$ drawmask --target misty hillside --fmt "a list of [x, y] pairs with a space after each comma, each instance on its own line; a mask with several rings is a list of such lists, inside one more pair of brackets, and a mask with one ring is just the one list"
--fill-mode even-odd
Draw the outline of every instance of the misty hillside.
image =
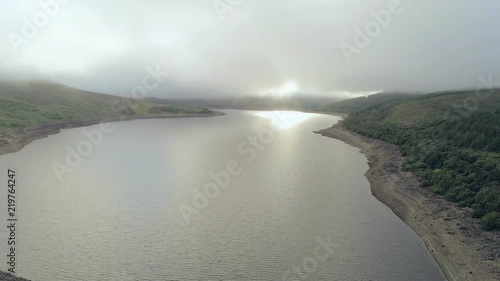
[[257, 97], [245, 96], [247, 97], [223, 98], [201, 99], [175, 99], [167, 100], [168, 103], [191, 107], [203, 108], [204, 107], [210, 108], [229, 109], [263, 110], [291, 110], [319, 112], [323, 110], [325, 104], [336, 103], [339, 99], [336, 97], [306, 96], [278, 97]]
[[122, 115], [148, 116], [158, 114], [171, 113], [202, 113], [204, 110], [186, 108], [181, 106], [156, 103], [150, 100], [132, 100], [110, 95], [89, 92], [58, 84], [40, 82], [26, 83], [20, 83], [0, 82], [0, 130], [13, 127], [70, 121], [77, 121], [97, 119], [109, 119], [118, 118]]
[[385, 104], [352, 114], [345, 121], [345, 126], [353, 131], [400, 146], [406, 160], [405, 168], [413, 172], [420, 180], [422, 185], [460, 205], [475, 208], [475, 217], [481, 217], [484, 229], [500, 229], [500, 90], [490, 91], [478, 92], [452, 92], [432, 94], [409, 100]]
[[370, 95], [356, 98], [354, 98], [345, 100], [334, 103], [327, 106], [322, 109], [328, 112], [351, 113], [359, 111], [378, 105], [388, 102], [409, 99], [417, 96], [417, 94], [403, 93], [379, 93]]

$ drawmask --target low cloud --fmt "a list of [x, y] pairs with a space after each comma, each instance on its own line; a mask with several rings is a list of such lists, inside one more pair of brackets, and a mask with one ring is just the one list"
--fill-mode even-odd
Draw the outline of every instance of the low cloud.
[[[348, 95], [358, 96], [368, 92], [387, 91], [430, 91], [448, 89], [473, 88], [480, 75], [500, 75], [498, 68], [500, 35], [495, 29], [500, 23], [497, 13], [500, 7], [500, 2], [490, 1], [481, 4], [465, 0], [421, 1], [399, 0], [403, 11], [393, 15], [389, 24], [383, 28], [359, 54], [354, 54], [351, 61], [347, 61], [341, 47], [342, 43], [353, 44], [357, 28], [363, 29], [370, 22], [376, 20], [373, 14], [386, 8], [391, 1], [287, 0], [266, 1], [260, 0], [222, 1], [150, 0], [145, 1], [119, 0], [100, 1], [94, 0], [28, 0], [24, 1], [4, 0], [0, 5], [1, 16], [0, 41], [0, 79], [50, 80], [85, 89], [117, 94], [126, 92], [143, 78], [145, 67], [159, 65], [171, 75], [153, 94], [162, 97], [206, 97], [263, 94], [295, 83], [295, 92], [328, 95]], [[23, 32], [31, 23], [37, 28], [36, 35], [16, 47], [12, 42], [12, 35], [23, 37]], [[217, 10], [215, 3], [228, 3], [227, 10]], [[38, 16], [44, 12], [48, 15], [46, 23]]]

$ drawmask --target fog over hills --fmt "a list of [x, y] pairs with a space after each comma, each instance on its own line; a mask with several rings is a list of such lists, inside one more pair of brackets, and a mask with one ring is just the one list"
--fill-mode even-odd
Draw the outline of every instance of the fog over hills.
[[497, 64], [500, 54], [497, 50], [500, 36], [496, 29], [500, 22], [497, 12], [500, 7], [500, 2], [490, 1], [481, 4], [466, 0], [422, 1], [397, 0], [387, 1], [329, 1], [319, 0], [233, 1], [231, 6], [224, 1], [146, 1], [118, 0], [100, 1], [24, 0], [26, 1], [1, 1], [0, 77], [4, 80], [20, 79], [54, 81], [87, 90], [121, 95], [130, 93], [152, 71], [162, 76], [159, 84], [147, 92], [147, 96], [174, 98], [202, 98], [270, 94], [278, 96], [300, 93], [333, 96], [359, 96], [359, 93], [430, 91], [470, 88], [475, 87], [479, 77], [489, 75], [500, 76]]
[[124, 98], [111, 95], [89, 92], [54, 83], [35, 82], [29, 83], [22, 82], [12, 83], [0, 82], [0, 132], [7, 129], [32, 125], [99, 120], [120, 120], [138, 118], [164, 117], [168, 115], [184, 114], [197, 115], [203, 115], [209, 112], [204, 109], [188, 108], [153, 100]]

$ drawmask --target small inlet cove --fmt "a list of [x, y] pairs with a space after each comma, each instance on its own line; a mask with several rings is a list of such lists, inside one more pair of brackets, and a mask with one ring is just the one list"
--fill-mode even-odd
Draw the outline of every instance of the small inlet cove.
[[[419, 237], [388, 208], [372, 196], [369, 184], [364, 174], [368, 169], [367, 159], [355, 148], [336, 140], [312, 133], [338, 122], [341, 117], [297, 112], [224, 110], [225, 116], [206, 118], [157, 119], [110, 123], [112, 130], [102, 132], [101, 125], [64, 130], [59, 134], [35, 141], [17, 153], [0, 156], [0, 163], [6, 167], [17, 167], [17, 259], [16, 274], [35, 281], [112, 280], [315, 280], [440, 281], [446, 279]], [[8, 258], [2, 254], [3, 271]]]

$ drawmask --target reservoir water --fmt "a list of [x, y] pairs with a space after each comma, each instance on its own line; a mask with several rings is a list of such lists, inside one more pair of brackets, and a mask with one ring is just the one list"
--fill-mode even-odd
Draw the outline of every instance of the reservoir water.
[[[17, 201], [16, 274], [35, 281], [101, 280], [105, 281], [120, 280], [325, 280], [436, 281], [445, 279], [419, 237], [388, 208], [373, 197], [364, 174], [368, 169], [367, 160], [357, 149], [342, 142], [311, 133], [339, 121], [340, 117], [294, 112], [227, 111], [222, 117], [142, 120], [111, 123], [104, 133], [99, 125], [67, 130], [32, 143], [17, 153], [0, 156], [1, 184], [6, 185], [6, 169], [12, 166], [18, 173]], [[1, 231], [1, 270], [6, 270], [7, 230], [4, 226]], [[0, 192], [2, 221], [6, 222], [6, 186]]]

